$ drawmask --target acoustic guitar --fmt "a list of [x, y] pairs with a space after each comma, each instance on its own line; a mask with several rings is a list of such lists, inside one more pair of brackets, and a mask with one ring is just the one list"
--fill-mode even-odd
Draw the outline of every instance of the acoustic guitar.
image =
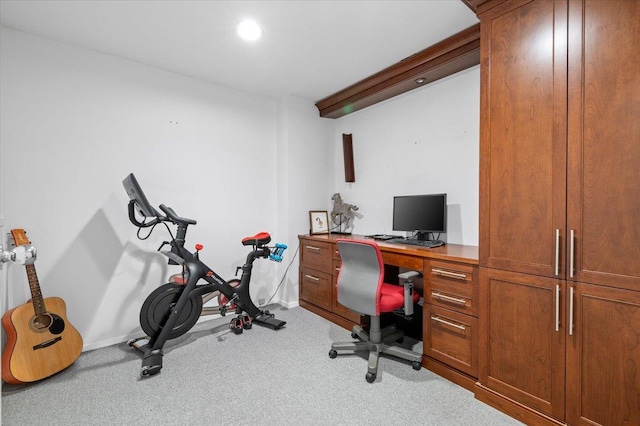
[[[9, 384], [19, 384], [37, 381], [48, 377], [70, 366], [80, 355], [83, 345], [82, 337], [66, 318], [66, 304], [61, 298], [53, 297], [43, 299], [34, 264], [25, 264], [32, 298], [24, 304], [6, 312], [2, 318], [2, 325], [8, 339], [2, 355], [2, 379]], [[11, 231], [16, 246], [31, 245], [23, 229], [15, 229]]]

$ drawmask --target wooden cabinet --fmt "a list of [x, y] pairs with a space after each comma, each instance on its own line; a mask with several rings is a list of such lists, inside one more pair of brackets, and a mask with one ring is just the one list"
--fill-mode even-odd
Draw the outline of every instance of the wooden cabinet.
[[480, 298], [480, 311], [481, 327], [480, 346], [484, 351], [480, 358], [480, 383], [498, 393], [547, 415], [562, 419], [564, 415], [565, 385], [565, 348], [566, 330], [561, 299], [565, 293], [565, 282], [561, 280], [481, 267], [480, 276], [482, 284]]
[[566, 421], [572, 425], [623, 425], [640, 424], [640, 407], [637, 402], [640, 395], [640, 331], [640, 292], [616, 289], [581, 283], [570, 286], [569, 303], [573, 301], [573, 308], [569, 310], [567, 356], [567, 394]]
[[567, 9], [566, 1], [509, 1], [481, 16], [481, 119], [480, 264], [484, 266], [552, 277], [556, 275], [556, 251], [561, 256], [555, 235], [564, 229], [566, 213], [566, 47]]
[[608, 1], [586, 0], [569, 2], [569, 50], [568, 191], [567, 195], [568, 209], [567, 223], [570, 268], [569, 279], [577, 281], [638, 290], [640, 286], [640, 77], [640, 2], [624, 0]]
[[625, 0], [518, 0], [501, 3], [481, 12], [481, 103], [480, 284], [480, 367], [478, 392], [512, 415], [529, 422], [618, 425], [638, 423], [640, 391], [639, 354], [636, 341], [640, 323], [640, 181], [640, 54], [640, 2]]
[[[378, 242], [385, 265], [385, 282], [397, 283], [399, 269], [420, 271], [424, 277], [414, 280], [415, 290], [423, 296], [424, 304], [422, 308], [416, 307], [414, 315], [419, 321], [405, 321], [407, 335], [423, 339], [423, 366], [472, 391], [478, 376], [478, 252], [477, 247], [449, 244], [432, 250], [408, 245]], [[299, 236], [300, 248], [300, 305], [305, 308], [347, 329], [351, 329], [354, 324], [365, 325], [368, 320], [337, 302], [337, 280], [341, 264], [336, 242], [337, 237], [332, 235]], [[365, 236], [351, 235], [352, 239], [365, 239]]]
[[477, 288], [478, 270], [476, 266], [453, 262], [449, 262], [431, 259], [426, 262], [423, 319], [423, 354], [463, 373], [475, 380], [478, 376], [478, 349]]
[[338, 303], [336, 287], [340, 264], [339, 256], [334, 241], [322, 241], [309, 237], [300, 236], [299, 241], [300, 245], [299, 294], [301, 306], [342, 326], [349, 329], [355, 324], [362, 325], [364, 318]]
[[329, 243], [305, 240], [300, 242], [301, 263], [300, 266], [300, 299], [308, 302], [327, 310], [331, 310], [332, 260], [332, 245]]

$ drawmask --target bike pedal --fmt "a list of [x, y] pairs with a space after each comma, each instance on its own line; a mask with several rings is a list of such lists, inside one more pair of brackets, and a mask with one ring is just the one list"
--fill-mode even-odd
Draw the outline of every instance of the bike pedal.
[[240, 334], [244, 331], [242, 321], [240, 318], [234, 318], [230, 323], [229, 328], [236, 334]]

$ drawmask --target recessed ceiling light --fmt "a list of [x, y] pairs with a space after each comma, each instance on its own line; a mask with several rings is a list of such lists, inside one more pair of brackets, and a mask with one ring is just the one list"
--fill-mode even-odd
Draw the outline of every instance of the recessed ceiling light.
[[262, 30], [256, 22], [252, 20], [244, 20], [237, 25], [236, 30], [237, 33], [242, 39], [250, 41], [254, 41], [260, 38], [262, 34]]

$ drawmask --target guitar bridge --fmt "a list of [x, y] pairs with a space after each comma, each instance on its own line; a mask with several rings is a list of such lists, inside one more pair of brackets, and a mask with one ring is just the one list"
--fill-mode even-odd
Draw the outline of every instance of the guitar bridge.
[[63, 339], [61, 338], [63, 337], [59, 336], [55, 338], [54, 338], [34, 346], [33, 345], [33, 350], [36, 350], [48, 347], [56, 343], [61, 340]]

